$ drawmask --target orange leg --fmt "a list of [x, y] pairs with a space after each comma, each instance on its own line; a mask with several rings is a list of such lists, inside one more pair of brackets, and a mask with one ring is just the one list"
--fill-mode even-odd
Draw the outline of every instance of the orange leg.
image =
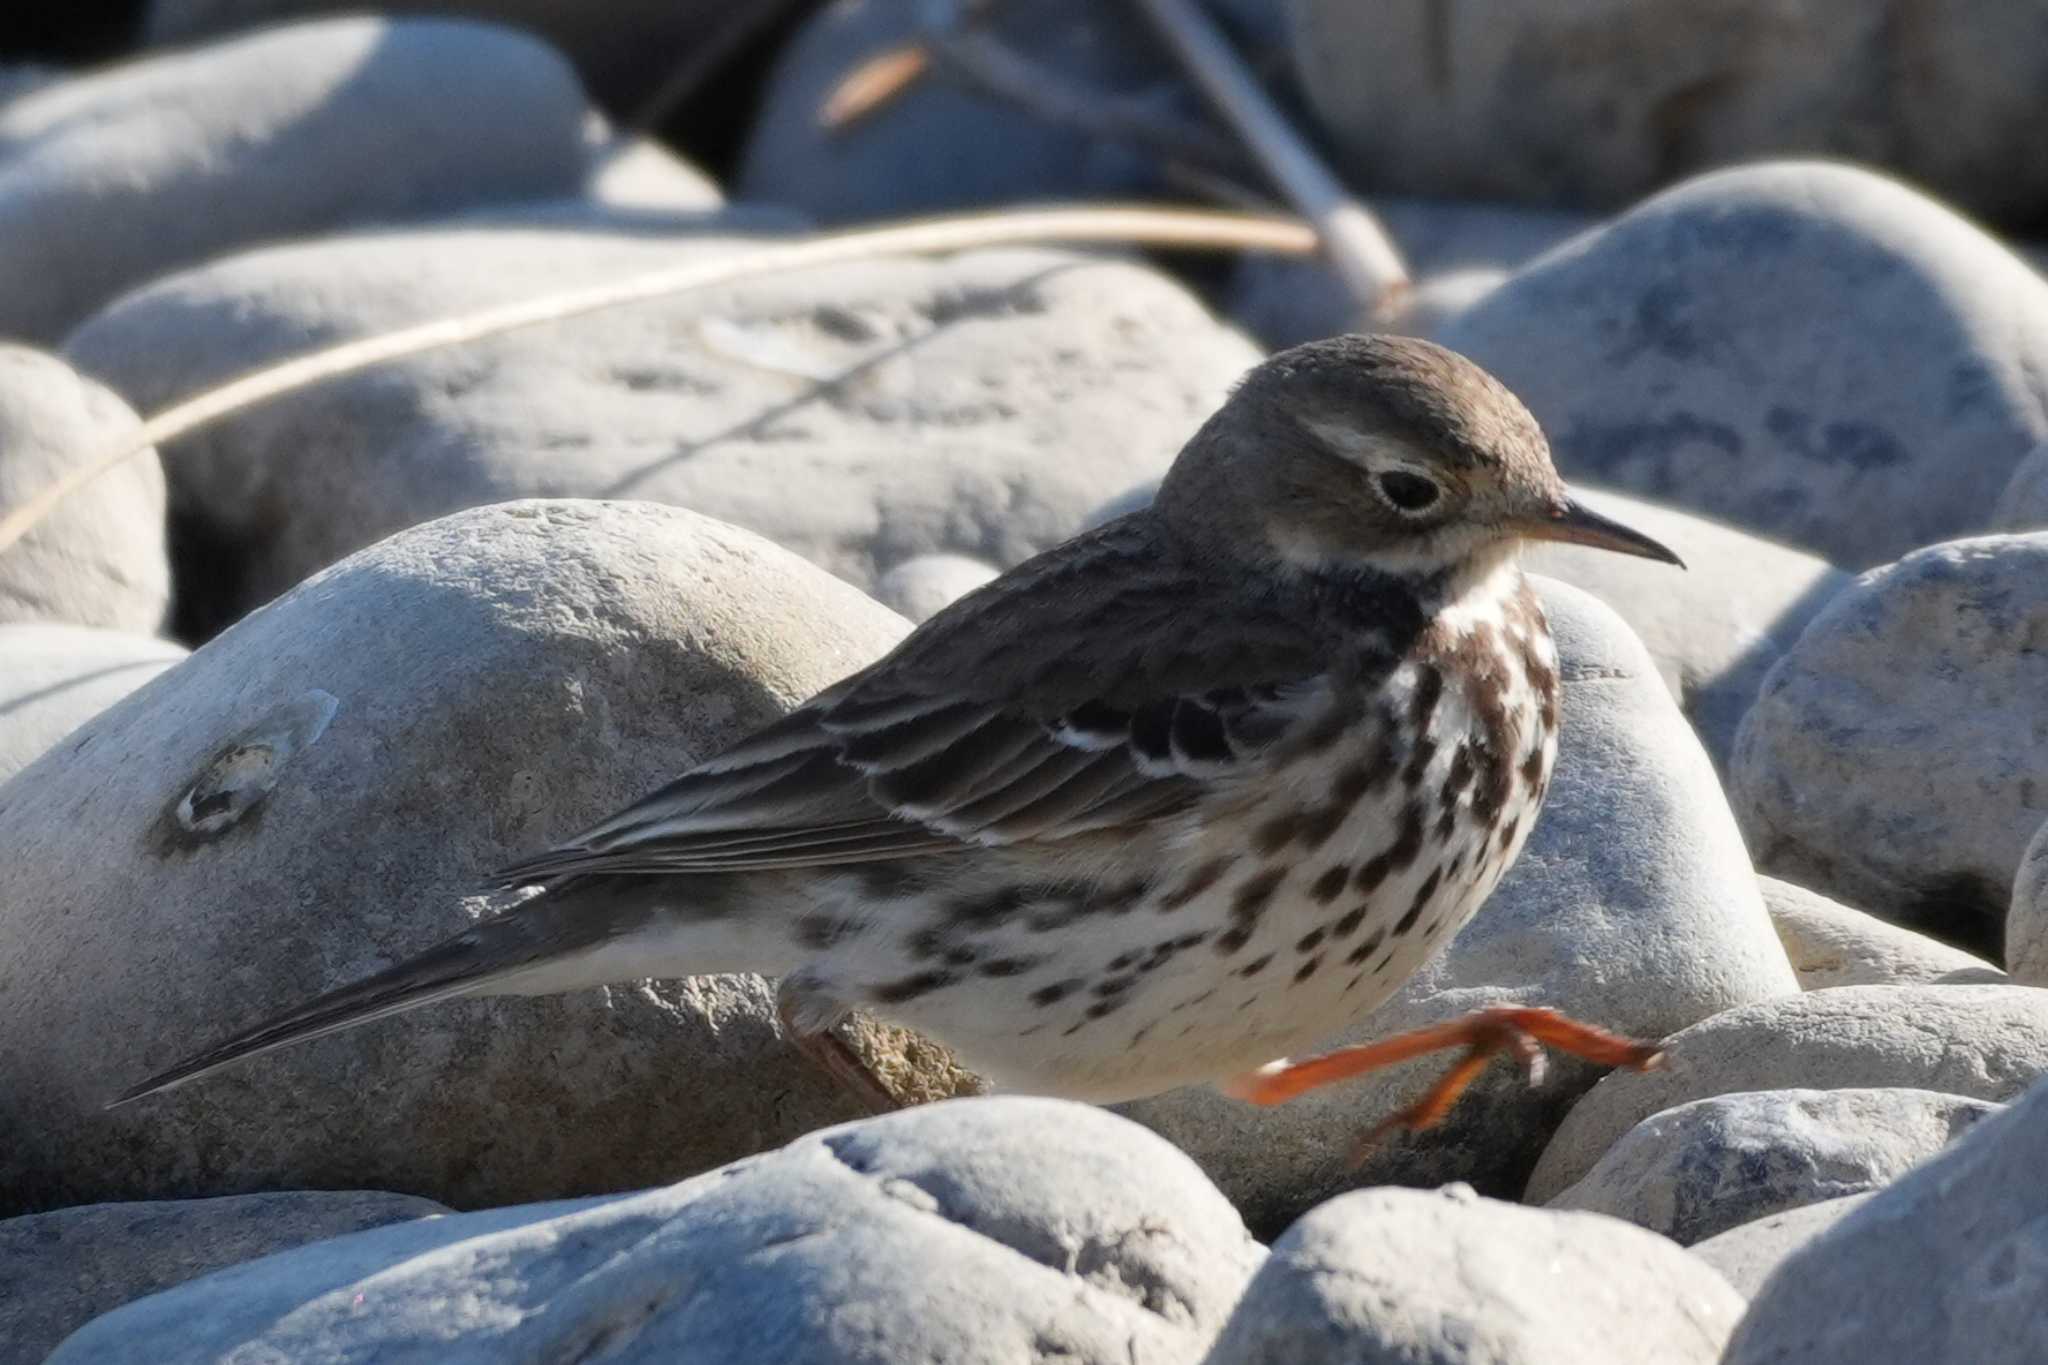
[[1272, 1105], [1379, 1068], [1451, 1048], [1464, 1047], [1466, 1053], [1414, 1104], [1389, 1117], [1367, 1135], [1356, 1155], [1361, 1159], [1382, 1136], [1395, 1129], [1424, 1130], [1440, 1122], [1498, 1052], [1512, 1051], [1534, 1081], [1540, 1076], [1541, 1046], [1547, 1045], [1602, 1065], [1652, 1069], [1661, 1058], [1660, 1046], [1631, 1040], [1578, 1022], [1549, 1008], [1495, 1006], [1440, 1025], [1429, 1026], [1374, 1043], [1349, 1046], [1297, 1061], [1278, 1061], [1219, 1086], [1229, 1096], [1257, 1104]]

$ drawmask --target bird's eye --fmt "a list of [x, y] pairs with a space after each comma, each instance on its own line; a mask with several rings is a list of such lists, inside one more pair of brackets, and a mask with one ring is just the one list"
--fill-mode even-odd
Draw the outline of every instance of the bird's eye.
[[1410, 472], [1395, 470], [1378, 475], [1378, 486], [1381, 492], [1394, 507], [1404, 512], [1419, 512], [1431, 506], [1441, 496], [1438, 487], [1428, 478]]

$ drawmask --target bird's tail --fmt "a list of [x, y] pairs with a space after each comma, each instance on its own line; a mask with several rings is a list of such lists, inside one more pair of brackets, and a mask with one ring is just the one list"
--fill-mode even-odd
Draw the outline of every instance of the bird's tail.
[[485, 920], [384, 971], [326, 993], [231, 1036], [128, 1089], [106, 1105], [109, 1109], [190, 1082], [241, 1060], [449, 999], [478, 994], [546, 993], [664, 973], [656, 963], [634, 971], [633, 952], [607, 953], [647, 929], [652, 905], [641, 905], [652, 878], [575, 877], [499, 916]]

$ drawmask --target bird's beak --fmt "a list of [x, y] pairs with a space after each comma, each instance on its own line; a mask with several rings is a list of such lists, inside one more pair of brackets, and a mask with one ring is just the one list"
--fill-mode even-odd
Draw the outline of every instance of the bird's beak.
[[1577, 544], [1660, 561], [1684, 568], [1684, 564], [1678, 555], [1654, 539], [1594, 511], [1568, 496], [1555, 506], [1550, 513], [1521, 521], [1516, 528], [1524, 538]]

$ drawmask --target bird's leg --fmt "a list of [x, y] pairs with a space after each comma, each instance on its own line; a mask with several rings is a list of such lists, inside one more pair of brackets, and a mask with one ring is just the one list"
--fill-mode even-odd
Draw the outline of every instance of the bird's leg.
[[1415, 1132], [1438, 1124], [1497, 1052], [1512, 1051], [1534, 1082], [1540, 1075], [1543, 1044], [1602, 1065], [1650, 1069], [1661, 1057], [1660, 1045], [1632, 1040], [1573, 1020], [1549, 1008], [1504, 1006], [1490, 1008], [1373, 1043], [1349, 1046], [1297, 1061], [1283, 1059], [1220, 1086], [1230, 1096], [1256, 1104], [1273, 1105], [1369, 1071], [1446, 1049], [1463, 1046], [1465, 1054], [1415, 1103], [1389, 1117], [1367, 1135], [1356, 1155], [1361, 1158], [1384, 1134], [1401, 1127]]
[[790, 1042], [873, 1116], [895, 1112], [901, 1105], [854, 1050], [833, 1029], [848, 1013], [843, 1006], [823, 1007], [817, 998], [806, 993], [799, 974], [784, 979], [777, 993], [777, 1019]]

